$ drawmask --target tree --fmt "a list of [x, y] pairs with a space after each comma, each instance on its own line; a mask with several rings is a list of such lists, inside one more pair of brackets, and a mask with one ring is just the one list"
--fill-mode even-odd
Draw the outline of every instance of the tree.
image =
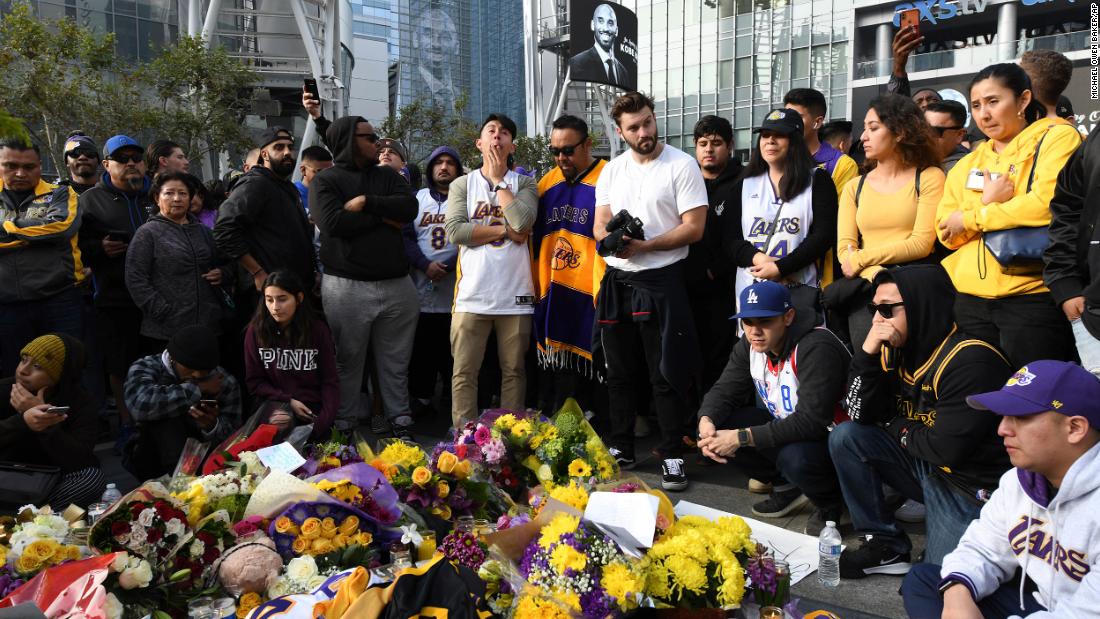
[[24, 121], [32, 139], [40, 145], [58, 170], [64, 170], [63, 143], [71, 130], [80, 129], [90, 135], [106, 136], [125, 128], [131, 131], [141, 130], [147, 123], [147, 118], [139, 106], [125, 104], [138, 99], [136, 85], [130, 74], [121, 67], [116, 59], [113, 34], [100, 35], [67, 19], [52, 21], [39, 20], [27, 3], [16, 3], [0, 20], [0, 107]]
[[442, 145], [450, 145], [458, 151], [464, 162], [468, 167], [469, 151], [476, 136], [476, 128], [471, 121], [462, 116], [466, 103], [466, 95], [462, 95], [455, 103], [453, 111], [421, 101], [415, 101], [398, 109], [397, 114], [387, 117], [378, 128], [380, 135], [400, 140], [407, 150], [408, 162], [418, 164], [424, 161], [435, 147]]
[[539, 178], [550, 170], [556, 165], [549, 151], [550, 143], [549, 137], [545, 135], [537, 135], [532, 137], [526, 136], [518, 136], [515, 141], [516, 149], [515, 156], [516, 166], [522, 166], [534, 173], [535, 178]]

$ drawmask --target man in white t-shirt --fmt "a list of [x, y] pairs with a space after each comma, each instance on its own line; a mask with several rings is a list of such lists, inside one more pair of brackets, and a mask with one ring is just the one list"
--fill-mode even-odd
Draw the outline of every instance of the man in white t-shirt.
[[524, 410], [526, 384], [525, 355], [530, 343], [535, 297], [528, 239], [538, 208], [537, 181], [510, 169], [509, 158], [514, 152], [515, 123], [505, 115], [491, 113], [482, 125], [476, 144], [483, 157], [482, 166], [453, 181], [450, 186], [444, 227], [447, 238], [459, 248], [450, 338], [454, 363], [452, 383], [452, 420], [456, 429], [477, 416], [477, 380], [489, 334], [495, 330], [502, 376], [500, 407], [508, 409]]
[[[621, 467], [629, 469], [635, 464], [634, 443], [635, 410], [633, 376], [638, 372], [648, 372], [662, 439], [653, 453], [662, 460], [663, 488], [678, 491], [688, 487], [681, 454], [690, 443], [692, 420], [689, 402], [697, 397], [696, 387], [701, 355], [684, 283], [682, 261], [688, 256], [688, 246], [703, 237], [708, 201], [704, 180], [694, 157], [659, 141], [652, 99], [635, 91], [618, 98], [612, 110], [617, 132], [631, 149], [608, 162], [597, 183], [594, 233], [608, 266], [597, 300], [597, 328], [594, 347], [603, 351], [610, 399], [611, 431], [608, 442]], [[616, 225], [623, 210], [635, 224], [641, 223], [644, 238], [633, 238]]]

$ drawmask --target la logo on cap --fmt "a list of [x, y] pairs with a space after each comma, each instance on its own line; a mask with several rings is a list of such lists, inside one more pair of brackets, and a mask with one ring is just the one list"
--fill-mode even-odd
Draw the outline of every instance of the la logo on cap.
[[750, 290], [747, 296], [746, 301], [750, 304], [754, 304], [758, 303], [758, 299], [757, 295], [754, 290]]
[[767, 116], [767, 120], [781, 120], [784, 116], [783, 112], [779, 110], [775, 110]]

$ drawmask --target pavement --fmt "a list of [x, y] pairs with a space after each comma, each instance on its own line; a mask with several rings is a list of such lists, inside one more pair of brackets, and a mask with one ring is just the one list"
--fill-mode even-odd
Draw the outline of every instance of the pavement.
[[[814, 573], [792, 588], [792, 596], [803, 599], [799, 609], [803, 612], [820, 609], [830, 610], [843, 619], [901, 618], [906, 616], [898, 590], [902, 579], [898, 576], [877, 575], [858, 580], [842, 580], [838, 588], [830, 588], [819, 584]], [[735, 514], [753, 517], [750, 506], [766, 497], [747, 491], [747, 478], [734, 467], [726, 465], [702, 466], [689, 455], [685, 460], [690, 486], [683, 492], [667, 492], [673, 504], [685, 500]], [[95, 448], [108, 480], [116, 483], [123, 493], [136, 488], [140, 482], [122, 468], [120, 459], [113, 451], [113, 443], [101, 443]], [[656, 439], [638, 439], [636, 450], [640, 460], [631, 472], [653, 488], [661, 488], [660, 461], [649, 455], [649, 450], [656, 445]], [[429, 448], [444, 436], [450, 425], [449, 415], [437, 414], [434, 418], [417, 420], [416, 437], [418, 442]], [[811, 510], [809, 504], [801, 510], [779, 519], [768, 519], [769, 523], [802, 533]], [[925, 548], [924, 525], [903, 525], [912, 539], [914, 559]], [[860, 539], [844, 517], [840, 527], [845, 545], [858, 545]], [[369, 442], [374, 438], [365, 419], [360, 431]]]

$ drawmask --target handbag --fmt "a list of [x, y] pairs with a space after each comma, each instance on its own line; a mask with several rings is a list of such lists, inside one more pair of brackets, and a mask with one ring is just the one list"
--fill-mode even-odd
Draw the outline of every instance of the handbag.
[[61, 475], [59, 467], [53, 466], [29, 464], [6, 461], [0, 461], [0, 487], [4, 488], [4, 492], [0, 494], [0, 508], [17, 509], [22, 506], [30, 504], [39, 505], [44, 504], [51, 493], [59, 483]]
[[[1049, 226], [1039, 227], [1020, 227], [983, 233], [981, 240], [1000, 265], [1003, 273], [1014, 275], [1030, 275], [1041, 273], [1043, 269], [1042, 255], [1050, 243]], [[1036, 146], [1033, 162], [1028, 179], [1025, 193], [1030, 192], [1041, 145], [1046, 134], [1044, 134]], [[984, 251], [979, 255], [984, 257]]]

